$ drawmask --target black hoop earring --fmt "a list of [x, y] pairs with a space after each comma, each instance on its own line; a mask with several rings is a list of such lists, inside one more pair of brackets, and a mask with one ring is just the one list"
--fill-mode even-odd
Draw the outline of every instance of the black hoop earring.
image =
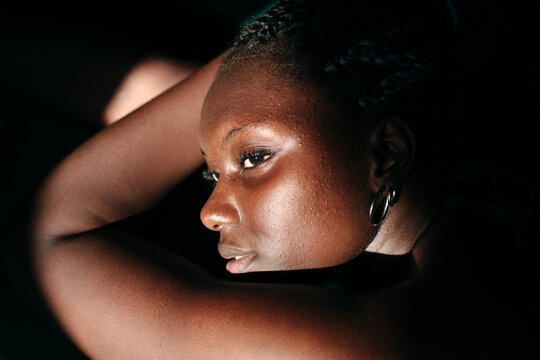
[[398, 185], [397, 187], [389, 186], [388, 190], [389, 194], [389, 206], [393, 206], [398, 202], [400, 193], [400, 188]]
[[387, 214], [390, 202], [390, 195], [383, 196], [386, 190], [386, 186], [384, 184], [377, 193], [375, 193], [372, 199], [369, 211], [369, 221], [373, 226], [377, 226], [383, 221]]
[[384, 184], [379, 190], [373, 197], [370, 205], [369, 214], [369, 221], [373, 226], [377, 226], [386, 218], [389, 208], [390, 207], [396, 204], [399, 198], [399, 187], [394, 188], [393, 186], [386, 187]]

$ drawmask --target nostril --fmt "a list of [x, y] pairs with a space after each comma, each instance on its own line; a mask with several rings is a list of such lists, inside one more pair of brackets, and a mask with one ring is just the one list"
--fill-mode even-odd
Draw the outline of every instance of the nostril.
[[221, 196], [216, 196], [215, 191], [201, 210], [200, 218], [204, 226], [213, 231], [220, 231], [224, 226], [235, 225], [239, 223], [239, 214], [236, 208], [231, 201], [227, 201]]

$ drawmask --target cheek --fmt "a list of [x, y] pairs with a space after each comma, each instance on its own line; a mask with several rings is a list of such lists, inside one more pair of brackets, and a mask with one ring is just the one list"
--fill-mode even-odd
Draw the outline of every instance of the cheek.
[[318, 256], [311, 261], [317, 261], [319, 266], [330, 266], [340, 264], [352, 259], [366, 248], [374, 234], [373, 229], [368, 220], [367, 211], [363, 211], [367, 206], [365, 201], [366, 193], [364, 184], [358, 181], [359, 177], [352, 177], [342, 170], [338, 171], [330, 167], [325, 172], [321, 172], [321, 176], [314, 179], [316, 192], [313, 197], [311, 220], [311, 227], [314, 231], [312, 235], [314, 240], [310, 250]]
[[248, 226], [252, 237], [257, 242], [253, 245], [257, 248], [259, 257], [268, 267], [277, 268], [291, 267], [295, 263], [299, 253], [298, 248], [302, 239], [306, 238], [305, 229], [309, 228], [307, 224], [309, 218], [311, 198], [310, 194], [303, 191], [305, 184], [297, 177], [284, 171], [276, 171], [271, 177], [267, 177], [263, 183], [259, 181], [247, 191], [243, 201], [244, 226]]
[[244, 213], [245, 218], [256, 241], [261, 259], [268, 262], [268, 266], [275, 268], [298, 268], [332, 266], [350, 260], [367, 246], [370, 224], [361, 220], [358, 209], [362, 207], [358, 194], [351, 189], [352, 185], [345, 181], [336, 181], [336, 175], [327, 165], [324, 170], [320, 168], [308, 175], [288, 172], [279, 172], [246, 192]]

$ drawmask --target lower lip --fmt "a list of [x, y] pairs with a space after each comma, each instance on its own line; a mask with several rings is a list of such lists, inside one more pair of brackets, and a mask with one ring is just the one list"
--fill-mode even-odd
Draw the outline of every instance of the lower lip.
[[248, 264], [249, 264], [253, 257], [254, 256], [245, 256], [238, 259], [232, 259], [226, 263], [226, 269], [229, 273], [236, 274], [246, 272]]

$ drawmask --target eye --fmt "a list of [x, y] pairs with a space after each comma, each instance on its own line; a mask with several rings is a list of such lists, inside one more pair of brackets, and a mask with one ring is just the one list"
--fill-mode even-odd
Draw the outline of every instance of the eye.
[[247, 169], [255, 167], [259, 165], [270, 157], [274, 153], [268, 150], [258, 150], [243, 154], [238, 160], [239, 165], [243, 169]]
[[202, 177], [207, 181], [211, 183], [214, 187], [217, 182], [218, 182], [219, 178], [219, 173], [214, 171], [212, 171], [204, 170], [202, 173]]

